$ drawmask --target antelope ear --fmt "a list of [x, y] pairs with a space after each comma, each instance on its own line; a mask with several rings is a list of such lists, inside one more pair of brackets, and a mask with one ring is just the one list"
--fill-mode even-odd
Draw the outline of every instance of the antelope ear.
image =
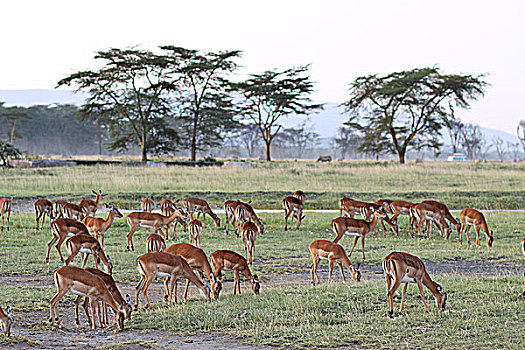
[[6, 315], [7, 317], [11, 317], [11, 308], [9, 305], [6, 309]]
[[131, 300], [129, 294], [126, 294], [125, 299], [128, 304], [131, 304]]
[[93, 189], [92, 192], [92, 193], [96, 195], [97, 193], [97, 191], [96, 193]]

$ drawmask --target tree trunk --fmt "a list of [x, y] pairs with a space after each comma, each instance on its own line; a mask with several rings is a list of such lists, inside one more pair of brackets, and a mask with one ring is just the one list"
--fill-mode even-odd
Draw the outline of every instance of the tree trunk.
[[191, 158], [190, 160], [194, 162], [196, 161], [196, 143], [197, 127], [198, 115], [196, 112], [194, 115], [194, 120], [192, 133], [191, 144]]
[[265, 140], [266, 159], [266, 161], [271, 161], [270, 148], [270, 142], [269, 140]]
[[100, 125], [98, 121], [95, 121], [94, 123], [96, 128], [98, 140], [98, 146], [99, 152], [98, 150], [99, 155], [102, 155], [102, 138]]
[[147, 150], [144, 143], [143, 145], [142, 143], [141, 148], [142, 158], [142, 162], [145, 163], [147, 162]]
[[398, 152], [398, 157], [400, 164], [405, 164], [405, 157], [406, 149], [399, 149], [397, 150]]

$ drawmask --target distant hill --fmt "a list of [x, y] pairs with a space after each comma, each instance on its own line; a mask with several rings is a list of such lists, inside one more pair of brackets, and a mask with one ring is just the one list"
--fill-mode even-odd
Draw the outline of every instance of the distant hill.
[[[35, 89], [31, 90], [0, 90], [0, 101], [4, 101], [8, 105], [15, 105], [30, 106], [40, 104], [72, 104], [79, 105], [83, 103], [86, 95], [82, 93], [77, 93], [67, 90], [56, 90]], [[307, 120], [309, 125], [312, 125], [322, 139], [328, 139], [334, 137], [338, 129], [344, 122], [348, 120], [348, 116], [344, 115], [343, 110], [337, 103], [327, 102], [325, 106], [324, 110], [307, 118], [298, 116], [291, 116], [282, 120], [283, 127], [293, 127], [298, 125]], [[517, 136], [503, 131], [481, 127], [481, 131], [485, 134], [487, 142], [491, 143], [495, 137], [500, 137], [506, 142], [519, 142]], [[448, 145], [450, 141], [447, 133], [443, 131], [443, 142]]]

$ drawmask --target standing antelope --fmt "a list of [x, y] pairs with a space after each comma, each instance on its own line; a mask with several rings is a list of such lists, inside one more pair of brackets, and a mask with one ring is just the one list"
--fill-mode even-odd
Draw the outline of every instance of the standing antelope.
[[[434, 297], [439, 310], [444, 312], [447, 299], [447, 295], [441, 286], [433, 281], [428, 274], [422, 261], [417, 256], [402, 252], [392, 252], [383, 259], [383, 268], [386, 282], [389, 316], [393, 319], [393, 298], [395, 292], [401, 283], [405, 283], [402, 290], [401, 304], [399, 314], [401, 315], [406, 294], [408, 283], [417, 283], [417, 284], [426, 312], [430, 312], [426, 304], [422, 286], [424, 285], [430, 290]], [[392, 278], [394, 282], [392, 286]]]
[[222, 278], [222, 269], [229, 269], [234, 271], [234, 294], [235, 296], [237, 289], [240, 296], [241, 293], [240, 284], [240, 274], [243, 274], [249, 282], [255, 295], [259, 294], [260, 288], [260, 284], [256, 275], [252, 275], [247, 263], [246, 259], [236, 252], [229, 250], [217, 250], [210, 255], [210, 259], [214, 267], [214, 275], [220, 279]]
[[51, 226], [52, 240], [48, 244], [46, 262], [49, 262], [49, 257], [51, 248], [56, 241], [56, 248], [62, 262], [65, 262], [60, 249], [63, 242], [67, 237], [71, 237], [78, 234], [84, 234], [90, 236], [87, 228], [84, 224], [73, 219], [61, 218], [55, 220], [51, 222]]
[[193, 213], [197, 213], [197, 219], [202, 212], [203, 216], [203, 222], [206, 226], [205, 217], [207, 213], [214, 221], [217, 227], [220, 227], [220, 219], [217, 215], [213, 213], [208, 203], [204, 200], [197, 198], [186, 198], [184, 201], [184, 207], [189, 214], [192, 221], [193, 219]]
[[108, 289], [105, 282], [99, 277], [90, 272], [80, 268], [72, 266], [65, 266], [56, 270], [53, 275], [55, 284], [57, 291], [56, 295], [50, 300], [50, 321], [53, 328], [55, 320], [59, 323], [59, 316], [56, 307], [57, 302], [70, 290], [73, 294], [88, 297], [93, 311], [91, 325], [94, 332], [96, 332], [95, 313], [96, 310], [100, 323], [100, 312], [97, 301], [101, 301], [107, 304], [114, 311], [115, 319], [120, 330], [124, 328], [125, 313], [123, 309], [117, 305], [114, 298]]
[[451, 230], [450, 226], [446, 223], [443, 211], [431, 204], [427, 203], [420, 203], [410, 208], [413, 214], [417, 220], [417, 229], [419, 237], [422, 238], [421, 229], [422, 224], [426, 219], [427, 223], [427, 238], [430, 239], [432, 231], [432, 222], [436, 223], [440, 232], [441, 236], [444, 238], [448, 238]]
[[5, 198], [0, 198], [0, 207], [1, 223], [1, 227], [0, 231], [3, 231], [4, 225], [4, 216], [6, 217], [7, 223], [7, 231], [9, 231], [10, 215], [11, 211], [12, 203], [11, 199]]
[[74, 203], [65, 203], [61, 208], [61, 217], [68, 218], [75, 218], [81, 222], [86, 215], [87, 217], [87, 213], [84, 207], [81, 206]]
[[235, 231], [238, 238], [239, 236], [241, 227], [244, 223], [248, 221], [253, 220], [258, 229], [259, 233], [263, 233], [264, 229], [264, 225], [262, 220], [257, 216], [252, 206], [246, 203], [241, 202], [235, 207], [234, 211]]
[[[83, 269], [97, 276], [103, 280], [112, 296], [115, 301], [119, 307], [123, 311], [125, 319], [130, 320], [132, 310], [130, 297], [127, 293], [125, 299], [121, 294], [112, 276], [101, 271], [97, 269], [91, 268]], [[75, 320], [77, 325], [80, 325], [78, 309], [82, 296], [79, 294], [75, 300]], [[102, 302], [102, 318], [105, 325], [109, 324], [108, 320], [107, 311], [107, 304], [104, 302]], [[88, 305], [89, 297], [84, 298], [83, 308], [85, 312], [87, 319], [91, 327], [91, 321], [88, 310]]]
[[468, 234], [468, 232], [470, 229], [471, 225], [474, 225], [476, 233], [476, 244], [479, 248], [480, 245], [479, 240], [479, 235], [480, 229], [484, 229], [483, 230], [486, 236], [487, 244], [489, 248], [492, 247], [493, 241], [493, 231], [489, 231], [484, 215], [480, 211], [473, 209], [468, 208], [464, 209], [460, 212], [460, 220], [461, 224], [460, 235], [460, 246], [462, 243], [462, 234], [465, 228], [466, 228], [465, 232], [469, 246], [471, 245]]
[[161, 236], [155, 233], [151, 233], [146, 239], [146, 249], [148, 253], [153, 252], [161, 252], [165, 250], [166, 248], [166, 244], [164, 238]]
[[106, 273], [111, 274], [113, 266], [112, 266], [110, 258], [104, 254], [104, 252], [99, 242], [93, 237], [89, 235], [82, 234], [78, 234], [66, 240], [66, 246], [68, 253], [68, 257], [65, 262], [65, 265], [68, 266], [79, 252], [83, 254], [82, 268], [84, 268], [87, 262], [89, 255], [87, 254], [92, 254], [95, 261], [95, 266], [98, 270], [98, 260], [100, 259], [103, 264], [105, 268]]
[[198, 247], [200, 247], [200, 235], [202, 231], [202, 223], [197, 219], [192, 219], [188, 225], [189, 239], [189, 243]]
[[301, 200], [301, 201], [304, 205], [305, 199], [306, 197], [304, 192], [300, 190], [296, 191], [293, 195], [293, 197], [295, 197]]
[[146, 304], [148, 309], [150, 305], [147, 295], [147, 289], [155, 278], [171, 277], [171, 283], [168, 290], [168, 278], [164, 282], [168, 298], [167, 297], [168, 304], [177, 303], [177, 278], [181, 277], [190, 281], [198, 287], [202, 295], [208, 301], [210, 300], [209, 295], [209, 291], [205, 286], [198, 278], [188, 264], [182, 257], [162, 252], [151, 252], [138, 257], [136, 262], [138, 272], [142, 276], [136, 288], [136, 298], [135, 309], [138, 309], [138, 299], [139, 291], [142, 291]]
[[415, 206], [416, 204], [406, 201], [398, 201], [394, 201], [390, 204], [390, 208], [393, 214], [391, 220], [397, 227], [397, 219], [399, 215], [409, 215], [409, 225], [407, 229], [407, 233], [414, 237], [413, 228], [415, 221], [415, 219], [411, 212], [411, 208]]
[[[204, 285], [206, 286], [210, 283], [210, 287], [214, 298], [217, 299], [222, 289], [222, 283], [214, 275], [207, 257], [203, 250], [187, 243], [178, 243], [172, 245], [165, 250], [166, 253], [177, 255], [183, 258], [193, 270], [197, 270]], [[186, 300], [190, 281], [187, 279], [184, 294], [184, 300]], [[166, 289], [166, 298], [169, 292]], [[203, 277], [206, 276], [208, 281]], [[169, 280], [169, 277], [165, 278]], [[167, 283], [165, 283], [166, 287]]]
[[118, 209], [114, 207], [111, 203], [106, 205], [110, 210], [107, 219], [105, 220], [101, 218], [89, 216], [84, 218], [82, 222], [88, 229], [89, 233], [93, 234], [97, 240], [101, 237], [100, 241], [102, 246], [103, 246], [105, 234], [112, 225], [115, 218], [122, 218], [123, 216]]
[[[453, 225], [455, 226], [458, 234], [460, 233], [460, 226], [459, 219], [454, 218], [453, 216], [446, 205], [440, 202], [432, 200], [427, 200], [422, 202], [422, 203], [426, 203], [432, 205], [437, 208], [442, 212], [443, 217], [447, 220]], [[448, 235], [446, 238], [448, 239]]]
[[0, 306], [0, 328], [4, 334], [4, 336], [9, 337], [10, 335], [10, 331], [13, 320], [11, 314], [11, 309], [8, 305], [5, 314], [2, 308]]
[[223, 206], [225, 214], [225, 228], [226, 234], [229, 234], [228, 229], [229, 231], [229, 222], [231, 218], [233, 220], [232, 225], [235, 225], [235, 218], [234, 213], [236, 206], [240, 204], [243, 202], [236, 200], [226, 200], [223, 204]]
[[351, 263], [344, 249], [341, 245], [327, 240], [316, 240], [309, 245], [310, 254], [313, 261], [311, 268], [311, 275], [312, 283], [315, 287], [316, 284], [314, 278], [314, 274], [318, 285], [320, 282], [317, 273], [317, 268], [321, 259], [325, 259], [329, 260], [329, 276], [328, 283], [331, 283], [331, 279], [334, 261], [338, 264], [343, 281], [346, 281], [342, 267], [345, 266], [351, 274], [353, 280], [359, 282], [361, 278], [361, 274], [359, 270], [359, 264], [356, 269]]
[[245, 252], [246, 259], [250, 265], [253, 264], [255, 253], [255, 244], [257, 236], [258, 227], [251, 221], [246, 221], [242, 226], [241, 230], [241, 234]]
[[148, 198], [141, 197], [141, 202], [140, 206], [142, 211], [145, 212], [149, 212], [151, 213], [155, 207], [155, 204], [152, 199], [148, 197]]
[[[181, 208], [177, 208], [174, 204], [178, 202], [178, 200], [174, 202], [168, 199], [164, 199], [160, 204], [160, 208], [163, 215], [168, 216], [172, 214], [175, 210], [179, 212], [184, 218], [178, 216], [173, 224], [173, 228], [172, 239], [177, 240], [176, 232], [176, 228], [177, 224], [181, 224], [184, 232], [188, 231], [187, 230], [187, 226], [186, 221], [188, 214]], [[166, 235], [165, 239], [167, 240], [168, 236]], [[167, 228], [169, 229], [170, 224]]]
[[[289, 196], [284, 198], [282, 202], [284, 210], [285, 218], [285, 232], [288, 228], [288, 217], [293, 213], [292, 219], [290, 224], [293, 225], [293, 221], [295, 216], [297, 230], [299, 230], [300, 225], [302, 220], [304, 219], [304, 215], [302, 215], [303, 207], [303, 202], [297, 198], [292, 196]], [[297, 216], [293, 215], [297, 214]]]
[[359, 238], [361, 238], [363, 260], [366, 260], [365, 255], [364, 242], [366, 235], [374, 231], [377, 225], [379, 217], [387, 216], [381, 208], [379, 211], [375, 211], [371, 221], [370, 222], [360, 219], [355, 219], [348, 217], [340, 217], [333, 220], [331, 224], [333, 230], [336, 235], [336, 237], [333, 242], [336, 243], [344, 236], [342, 235], [355, 236], [354, 241], [351, 249], [349, 255], [350, 258]]
[[62, 218], [62, 207], [69, 202], [66, 201], [64, 200], [57, 200], [52, 203], [53, 210], [53, 217], [55, 220], [59, 218]]
[[130, 228], [130, 230], [127, 235], [127, 250], [134, 250], [132, 238], [133, 233], [140, 227], [154, 228], [154, 233], [157, 233], [162, 227], [166, 227], [166, 237], [167, 235], [168, 225], [174, 221], [178, 217], [184, 217], [179, 211], [175, 211], [169, 216], [165, 216], [161, 214], [156, 213], [142, 212], [133, 212], [127, 215], [126, 220]]
[[79, 206], [83, 207], [86, 213], [86, 215], [90, 215], [92, 213], [94, 216], [99, 206], [99, 203], [102, 199], [102, 191], [100, 190], [99, 189], [98, 193], [93, 190], [92, 189], [92, 193], [96, 195], [96, 198], [94, 202], [92, 199], [82, 199], [79, 204]]
[[42, 217], [42, 222], [39, 228], [43, 228], [46, 214], [47, 215], [49, 219], [50, 224], [51, 224], [52, 216], [52, 202], [44, 198], [41, 198], [36, 200], [33, 205], [34, 205], [35, 212], [36, 218], [36, 228], [38, 231], [39, 227], [39, 222]]

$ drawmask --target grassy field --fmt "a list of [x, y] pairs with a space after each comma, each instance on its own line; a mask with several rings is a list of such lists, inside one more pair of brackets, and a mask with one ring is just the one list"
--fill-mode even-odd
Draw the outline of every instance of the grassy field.
[[[265, 232], [257, 238], [256, 262], [252, 269], [262, 280], [261, 294], [254, 297], [247, 282], [243, 281], [243, 296], [233, 296], [230, 283], [217, 302], [206, 303], [196, 298], [170, 308], [154, 302], [154, 312], [139, 310], [125, 327], [132, 332], [154, 329], [189, 335], [208, 333], [229, 334], [251, 344], [298, 348], [338, 347], [366, 349], [427, 349], [455, 349], [469, 347], [476, 349], [520, 349], [524, 347], [522, 332], [525, 310], [521, 296], [523, 285], [523, 258], [520, 251], [520, 242], [525, 235], [525, 211], [486, 212], [488, 227], [494, 231], [494, 246], [489, 250], [483, 235], [480, 247], [459, 246], [458, 235], [454, 231], [449, 240], [440, 238], [435, 228], [432, 240], [407, 238], [405, 217], [400, 218], [400, 237], [378, 230], [366, 239], [366, 262], [362, 258], [359, 243], [351, 258], [353, 264], [362, 263], [363, 281], [341, 283], [338, 269], [334, 273], [335, 284], [326, 285], [327, 262], [322, 263], [321, 286], [307, 287], [310, 279], [308, 244], [316, 239], [334, 239], [329, 222], [338, 215], [323, 213], [307, 213], [300, 231], [284, 231], [283, 214], [260, 214], [265, 223]], [[0, 181], [0, 194], [22, 200], [43, 196], [77, 198], [101, 187], [106, 194], [104, 202], [112, 201], [133, 208], [137, 206], [139, 196], [153, 194], [159, 199], [166, 194], [203, 194], [217, 204], [228, 198], [253, 199], [256, 207], [279, 207], [282, 196], [300, 188], [307, 192], [307, 206], [311, 208], [335, 208], [337, 199], [343, 194], [355, 194], [365, 199], [394, 196], [409, 199], [435, 197], [456, 208], [465, 206], [524, 209], [525, 168], [523, 164], [490, 163], [478, 164], [423, 163], [403, 167], [391, 164], [353, 163], [322, 164], [301, 162], [280, 162], [271, 165], [256, 163], [252, 169], [184, 168], [79, 167], [54, 169], [11, 169], [3, 172]], [[392, 321], [386, 317], [386, 296], [380, 262], [390, 251], [407, 251], [422, 258], [433, 276], [448, 292], [448, 312], [438, 314], [430, 292], [424, 291], [432, 313], [425, 314], [415, 285], [410, 285], [403, 318]], [[52, 247], [49, 265], [44, 261], [50, 234], [48, 229], [36, 232], [33, 213], [13, 213], [11, 230], [0, 233], [0, 270], [2, 275], [50, 276], [61, 264], [56, 249]], [[124, 219], [117, 219], [105, 238], [105, 250], [114, 263], [114, 278], [128, 289], [139, 280], [134, 260], [145, 251], [145, 238], [150, 232], [144, 228], [134, 234], [135, 252], [126, 252], [126, 234], [129, 229]], [[37, 312], [35, 329], [47, 330], [48, 301], [55, 293], [54, 288], [5, 285], [0, 284], [0, 305], [10, 304], [15, 313]], [[242, 241], [226, 234], [220, 229], [210, 226], [202, 234], [202, 247], [208, 254], [217, 249], [232, 249], [242, 253]], [[58, 306], [63, 309], [71, 306], [72, 296], [67, 296]], [[352, 237], [343, 237], [340, 242], [349, 252]], [[287, 287], [275, 287], [275, 276], [281, 276]], [[179, 229], [179, 242], [189, 240]], [[232, 272], [225, 272], [225, 281], [233, 280]], [[24, 340], [13, 336], [9, 344]], [[161, 300], [161, 295], [153, 295], [153, 301]], [[471, 241], [475, 241], [475, 233], [471, 229]], [[0, 336], [0, 345], [8, 341]], [[73, 264], [81, 264], [78, 256]], [[398, 298], [394, 308], [400, 308]], [[94, 265], [91, 257], [87, 265]]]
[[195, 168], [187, 167], [158, 168], [122, 166], [105, 166], [35, 169], [9, 169], [1, 171], [0, 184], [0, 195], [5, 197], [28, 198], [46, 197], [76, 199], [91, 195], [91, 189], [102, 189], [106, 195], [105, 200], [130, 209], [138, 206], [140, 196], [153, 196], [156, 201], [169, 197], [175, 199], [195, 195], [208, 199], [213, 205], [220, 205], [224, 200], [234, 196], [249, 200], [258, 208], [280, 208], [282, 198], [298, 189], [307, 192], [307, 207], [312, 208], [336, 208], [337, 200], [344, 195], [374, 201], [382, 197], [398, 198], [416, 201], [428, 198], [436, 198], [457, 209], [470, 205], [482, 209], [516, 209], [525, 208], [524, 190], [525, 186], [525, 163], [464, 163], [436, 162], [402, 165], [385, 162], [341, 162], [337, 163], [295, 162], [282, 161], [269, 163], [254, 161], [251, 169], [236, 169], [220, 167]]

